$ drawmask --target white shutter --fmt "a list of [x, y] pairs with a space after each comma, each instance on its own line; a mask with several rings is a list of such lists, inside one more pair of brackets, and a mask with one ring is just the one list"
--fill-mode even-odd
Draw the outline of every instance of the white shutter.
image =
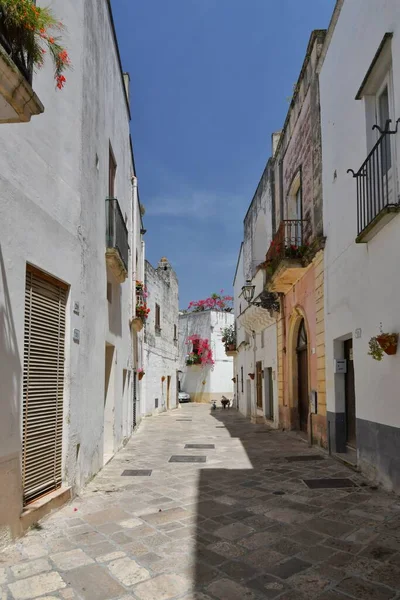
[[23, 395], [23, 479], [24, 503], [28, 502], [43, 494], [55, 489], [61, 485], [63, 406], [65, 335], [65, 310], [67, 294], [67, 286], [28, 265], [26, 276]]

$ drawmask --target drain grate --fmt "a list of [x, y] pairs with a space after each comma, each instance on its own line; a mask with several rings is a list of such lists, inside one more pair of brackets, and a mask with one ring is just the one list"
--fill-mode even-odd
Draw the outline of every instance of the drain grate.
[[285, 492], [283, 491], [275, 491], [274, 490], [273, 495], [281, 496], [285, 495]]
[[317, 455], [297, 455], [295, 456], [288, 456], [284, 457], [287, 462], [302, 462], [317, 461], [324, 460], [323, 456]]
[[351, 479], [345, 478], [328, 478], [324, 479], [314, 479], [302, 480], [310, 489], [331, 489], [342, 488], [359, 487]]
[[169, 461], [171, 463], [175, 462], [178, 463], [205, 463], [206, 461], [206, 456], [194, 456], [178, 455], [172, 455]]
[[215, 445], [213, 444], [186, 444], [185, 447], [185, 449], [215, 449]]
[[138, 477], [143, 476], [151, 476], [152, 472], [152, 470], [131, 470], [127, 469], [129, 470], [124, 470], [121, 475], [122, 476]]
[[182, 418], [184, 419], [176, 419], [177, 422], [192, 422], [192, 419], [188, 419]]

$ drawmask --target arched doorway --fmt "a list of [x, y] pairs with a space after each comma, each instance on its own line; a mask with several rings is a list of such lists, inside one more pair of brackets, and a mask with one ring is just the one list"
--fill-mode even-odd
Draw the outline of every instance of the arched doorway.
[[300, 430], [304, 432], [308, 431], [309, 398], [308, 385], [308, 343], [304, 318], [300, 325], [298, 334], [296, 351], [297, 355], [298, 375], [298, 402], [299, 422]]

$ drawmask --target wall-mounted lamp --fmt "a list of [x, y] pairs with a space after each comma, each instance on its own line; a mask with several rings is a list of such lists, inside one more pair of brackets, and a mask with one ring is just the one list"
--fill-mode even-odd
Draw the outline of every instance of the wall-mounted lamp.
[[276, 293], [268, 292], [264, 290], [259, 296], [259, 300], [253, 301], [255, 290], [255, 285], [252, 285], [250, 280], [246, 280], [246, 285], [242, 287], [243, 296], [246, 301], [249, 304], [263, 308], [272, 312], [279, 312], [280, 306], [278, 295]]

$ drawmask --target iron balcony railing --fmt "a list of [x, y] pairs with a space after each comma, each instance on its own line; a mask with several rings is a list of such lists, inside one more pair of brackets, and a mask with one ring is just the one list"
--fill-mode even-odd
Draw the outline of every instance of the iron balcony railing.
[[266, 264], [275, 265], [280, 259], [287, 258], [297, 258], [302, 259], [307, 248], [305, 241], [305, 230], [306, 220], [298, 219], [291, 219], [289, 220], [282, 220], [276, 233], [271, 243], [266, 256]]
[[30, 42], [29, 38], [33, 36], [33, 33], [22, 27], [11, 26], [7, 19], [7, 15], [6, 10], [0, 0], [0, 43], [30, 85], [32, 84], [33, 66], [33, 61], [26, 49]]
[[390, 119], [383, 131], [377, 124], [372, 129], [377, 129], [381, 135], [364, 162], [356, 173], [352, 168], [347, 170], [356, 178], [357, 188], [357, 224], [358, 236], [371, 226], [377, 217], [383, 212], [388, 212], [392, 209], [398, 209], [400, 204], [396, 192], [396, 173], [393, 161], [393, 150], [392, 145], [395, 141], [392, 137], [398, 130], [399, 119], [394, 130], [389, 130]]
[[128, 270], [129, 253], [128, 232], [117, 198], [106, 198], [106, 242], [107, 248], [114, 248], [118, 250], [121, 259], [126, 269]]

